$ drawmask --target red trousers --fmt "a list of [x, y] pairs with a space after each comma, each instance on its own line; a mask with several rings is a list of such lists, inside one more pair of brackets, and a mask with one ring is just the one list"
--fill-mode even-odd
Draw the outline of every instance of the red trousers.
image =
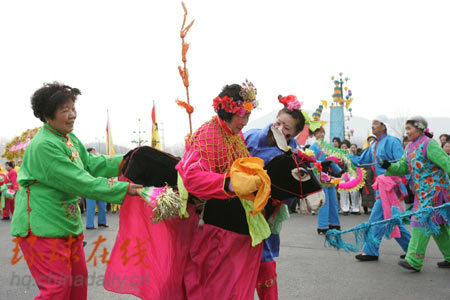
[[31, 273], [40, 291], [35, 300], [47, 299], [52, 300], [87, 300], [87, 278], [88, 274], [83, 247], [83, 234], [77, 237], [61, 238], [52, 238], [38, 237], [33, 234], [31, 234], [26, 237], [22, 238], [19, 244], [26, 260]]
[[5, 207], [3, 209], [3, 218], [8, 218], [10, 217], [10, 213], [13, 214], [14, 212], [14, 199], [6, 198], [5, 196]]
[[277, 280], [276, 267], [276, 261], [262, 261], [260, 265], [257, 282], [257, 293], [260, 300], [277, 300], [278, 298]]

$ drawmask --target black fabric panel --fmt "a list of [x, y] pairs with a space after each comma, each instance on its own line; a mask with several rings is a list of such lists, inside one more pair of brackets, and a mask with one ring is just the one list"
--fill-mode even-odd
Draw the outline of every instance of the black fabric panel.
[[236, 197], [229, 199], [211, 199], [206, 201], [204, 215], [203, 217], [205, 224], [208, 224], [216, 226], [226, 230], [241, 234], [249, 234], [248, 225], [244, 209], [241, 204], [239, 199]]
[[177, 184], [177, 172], [175, 167], [179, 160], [177, 157], [175, 157], [168, 153], [147, 146], [143, 146], [130, 151], [124, 158], [126, 159], [126, 163], [123, 168], [124, 175], [135, 183], [144, 185], [145, 186], [150, 186], [161, 187], [167, 184], [175, 187]]

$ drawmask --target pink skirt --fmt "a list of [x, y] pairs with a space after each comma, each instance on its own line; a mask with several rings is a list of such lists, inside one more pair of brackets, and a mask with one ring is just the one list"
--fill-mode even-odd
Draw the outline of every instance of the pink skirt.
[[256, 285], [262, 250], [262, 244], [252, 248], [250, 235], [239, 234], [209, 225], [198, 227], [198, 216], [193, 205], [188, 205], [189, 218], [182, 219], [176, 218], [155, 224], [151, 224], [152, 208], [138, 197], [126, 196], [120, 210], [120, 225], [118, 234], [110, 256], [110, 260], [105, 273], [104, 286], [106, 290], [123, 294], [131, 294], [142, 299], [162, 299], [166, 300], [191, 299], [253, 299]]

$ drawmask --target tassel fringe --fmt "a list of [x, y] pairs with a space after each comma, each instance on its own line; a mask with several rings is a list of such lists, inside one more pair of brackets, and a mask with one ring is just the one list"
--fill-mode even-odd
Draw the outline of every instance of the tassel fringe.
[[[386, 226], [385, 238], [389, 238], [395, 226], [404, 224], [404, 222], [412, 216], [416, 217], [417, 221], [422, 227], [417, 227], [427, 234], [439, 234], [440, 226], [435, 224], [433, 221], [434, 216], [439, 214], [448, 223], [450, 223], [450, 202], [437, 207], [422, 207], [416, 212], [409, 211], [401, 212], [396, 206], [392, 207], [392, 218], [371, 223], [369, 222], [362, 223], [356, 226], [343, 231], [339, 231], [335, 229], [327, 231], [324, 244], [325, 247], [330, 246], [339, 250], [342, 249], [347, 252], [357, 252], [363, 243], [370, 243], [374, 245], [379, 245], [380, 241], [377, 240], [369, 229], [374, 226]], [[345, 241], [342, 236], [348, 232], [353, 232], [355, 242], [353, 244]]]

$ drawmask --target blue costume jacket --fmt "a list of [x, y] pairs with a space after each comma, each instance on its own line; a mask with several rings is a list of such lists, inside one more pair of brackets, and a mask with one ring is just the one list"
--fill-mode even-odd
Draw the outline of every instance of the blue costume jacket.
[[[270, 124], [263, 129], [252, 129], [244, 133], [244, 137], [246, 142], [247, 147], [252, 156], [258, 157], [264, 160], [265, 165], [273, 158], [284, 153], [276, 146], [270, 146], [268, 143], [267, 136], [269, 131], [272, 124]], [[271, 234], [268, 238], [264, 240], [262, 257], [261, 260], [264, 261], [273, 261], [275, 257], [279, 257], [279, 251], [280, 241], [279, 234]], [[299, 146], [295, 139], [291, 138], [289, 141], [288, 145], [293, 149], [299, 148]], [[292, 203], [296, 198], [292, 198], [288, 201], [288, 205]]]
[[356, 156], [350, 155], [349, 156], [353, 164], [357, 165], [364, 164], [374, 164], [375, 173], [375, 177], [384, 174], [386, 170], [381, 167], [383, 160], [387, 160], [391, 162], [397, 161], [401, 159], [403, 155], [404, 151], [402, 143], [400, 139], [392, 136], [390, 136], [384, 133], [375, 140], [360, 156]]

